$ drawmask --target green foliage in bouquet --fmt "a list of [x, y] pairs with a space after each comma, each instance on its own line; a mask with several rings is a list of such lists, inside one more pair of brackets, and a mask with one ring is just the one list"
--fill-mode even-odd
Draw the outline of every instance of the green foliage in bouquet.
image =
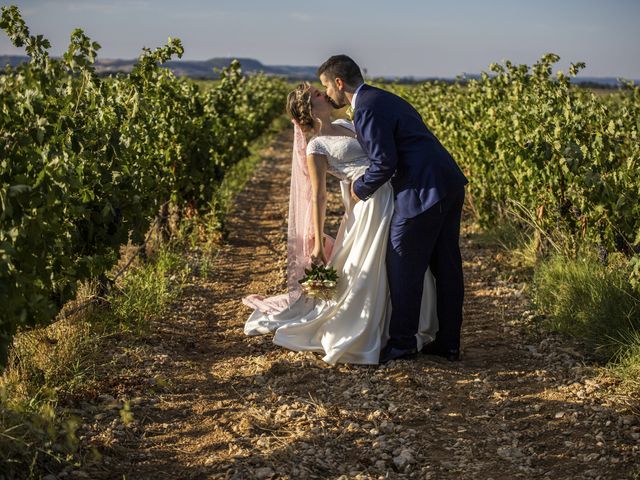
[[305, 276], [299, 281], [305, 294], [310, 297], [326, 300], [332, 299], [335, 293], [338, 279], [337, 271], [332, 267], [328, 267], [320, 265], [312, 265], [310, 269], [305, 269]]

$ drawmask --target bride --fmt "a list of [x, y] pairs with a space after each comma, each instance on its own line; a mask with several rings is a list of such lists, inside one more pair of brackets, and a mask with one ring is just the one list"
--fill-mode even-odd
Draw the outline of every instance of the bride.
[[[390, 222], [394, 209], [392, 186], [387, 182], [367, 200], [355, 203], [350, 194], [350, 184], [367, 170], [369, 161], [355, 136], [353, 124], [345, 120], [331, 121], [332, 105], [323, 93], [308, 83], [303, 83], [288, 95], [287, 109], [295, 128], [288, 226], [288, 293], [268, 298], [258, 295], [246, 296], [242, 302], [254, 309], [243, 328], [246, 335], [259, 335], [273, 332], [273, 343], [292, 350], [321, 352], [326, 363], [378, 364], [380, 352], [387, 340], [391, 307], [385, 262]], [[334, 267], [339, 276], [334, 297], [329, 300], [308, 297], [304, 295], [298, 282], [304, 275], [304, 269], [312, 263]], [[345, 211], [335, 241], [323, 233], [326, 208], [326, 174], [334, 175], [341, 180], [341, 190]], [[431, 272], [426, 271], [419, 332], [417, 336], [418, 349], [435, 338], [437, 329], [435, 284]]]

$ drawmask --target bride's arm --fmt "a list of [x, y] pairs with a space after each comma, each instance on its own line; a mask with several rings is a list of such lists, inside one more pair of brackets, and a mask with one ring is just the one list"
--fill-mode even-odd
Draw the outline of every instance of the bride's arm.
[[327, 259], [325, 258], [323, 241], [324, 233], [324, 226], [327, 202], [326, 187], [327, 160], [325, 155], [313, 154], [307, 154], [307, 162], [311, 185], [312, 211], [312, 219], [314, 234], [314, 248], [312, 254], [312, 261], [318, 260], [326, 265]]

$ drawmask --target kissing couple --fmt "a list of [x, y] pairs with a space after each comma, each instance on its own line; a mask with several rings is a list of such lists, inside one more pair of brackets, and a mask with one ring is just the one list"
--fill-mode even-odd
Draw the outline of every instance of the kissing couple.
[[[327, 363], [379, 364], [398, 359], [414, 358], [418, 352], [441, 356], [453, 361], [460, 359], [460, 337], [464, 284], [459, 241], [461, 217], [467, 179], [451, 156], [426, 126], [418, 112], [405, 100], [385, 90], [366, 84], [358, 65], [347, 55], [335, 55], [321, 65], [317, 72], [324, 92], [307, 83], [301, 84], [288, 95], [286, 108], [294, 126], [294, 135], [288, 225], [287, 265], [288, 292], [274, 297], [253, 295], [243, 298], [243, 303], [254, 309], [245, 324], [245, 335], [259, 335], [273, 332], [273, 343], [292, 350], [320, 352]], [[302, 291], [299, 281], [312, 263], [333, 267], [339, 275], [334, 299], [311, 298]], [[345, 211], [335, 240], [324, 234], [327, 173], [339, 178]], [[350, 104], [353, 110], [353, 123], [342, 119], [331, 121], [333, 111]]]

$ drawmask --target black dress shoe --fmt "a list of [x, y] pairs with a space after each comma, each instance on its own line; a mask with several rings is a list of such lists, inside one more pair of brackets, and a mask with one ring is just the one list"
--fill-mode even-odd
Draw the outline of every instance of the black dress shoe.
[[421, 351], [423, 354], [440, 356], [445, 358], [450, 361], [460, 361], [460, 351], [457, 349], [448, 349], [440, 345], [434, 341], [433, 341], [425, 345], [424, 345]]
[[381, 364], [387, 363], [390, 361], [400, 359], [411, 359], [416, 357], [417, 352], [417, 348], [410, 348], [406, 349], [391, 347], [385, 347], [381, 352], [379, 362]]

